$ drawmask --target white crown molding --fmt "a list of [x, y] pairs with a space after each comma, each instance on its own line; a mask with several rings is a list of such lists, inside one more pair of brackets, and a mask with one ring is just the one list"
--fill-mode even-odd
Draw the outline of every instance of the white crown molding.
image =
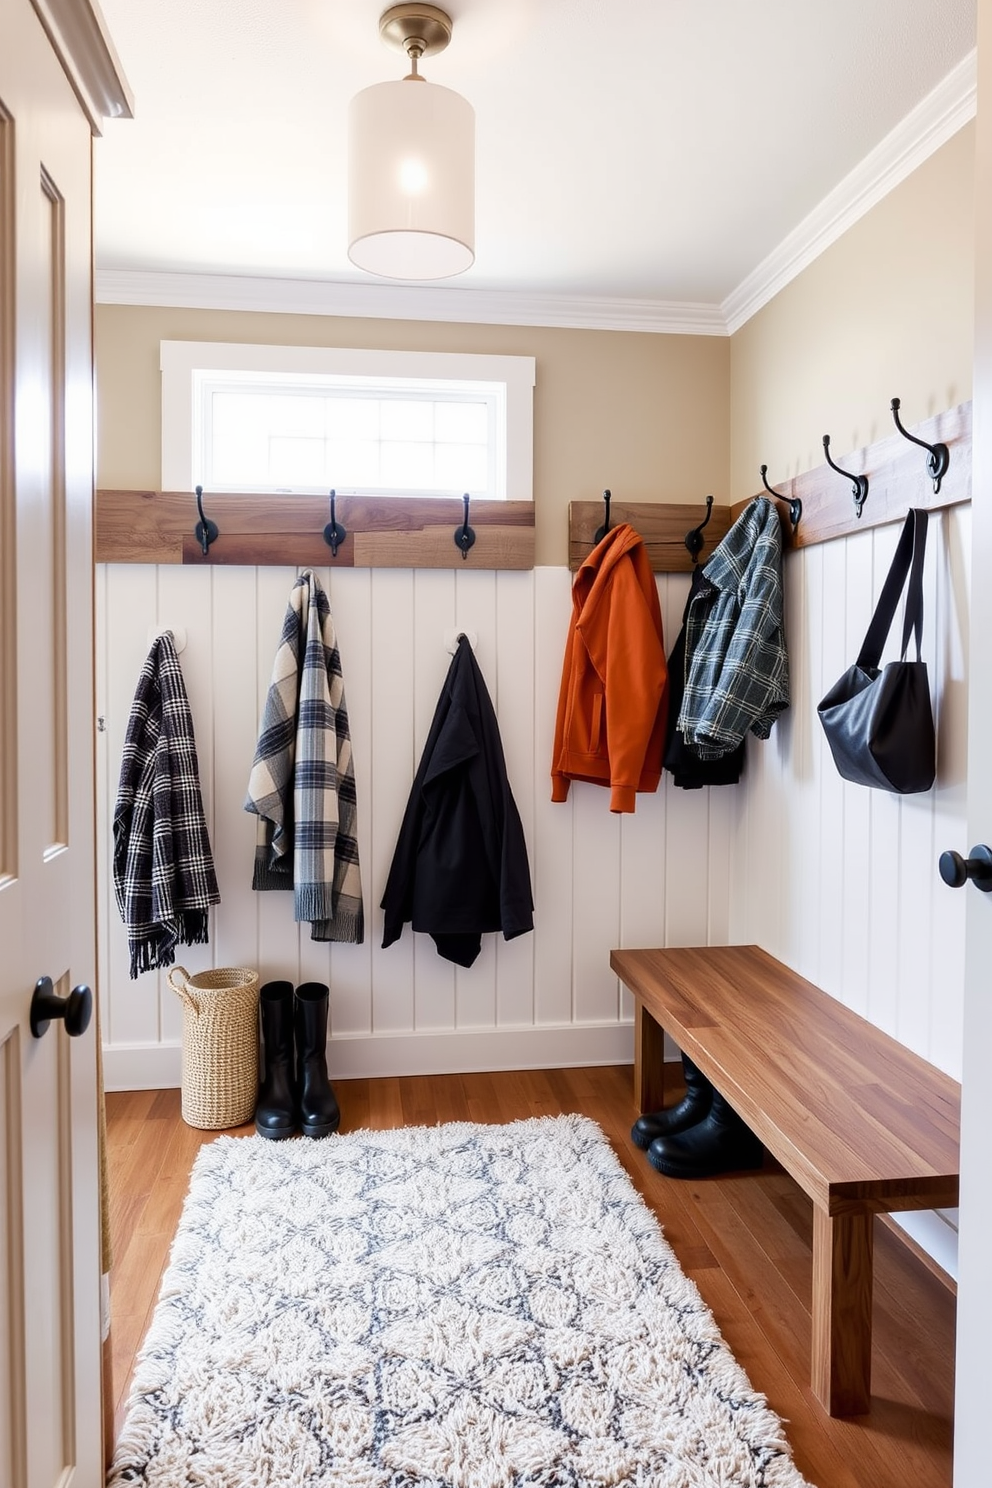
[[977, 53], [973, 50], [900, 122], [738, 286], [720, 305], [731, 336], [836, 240], [976, 115], [977, 95]]
[[728, 330], [718, 305], [601, 297], [546, 295], [453, 288], [430, 288], [342, 282], [208, 274], [97, 269], [95, 285], [96, 303], [428, 321], [516, 325], [676, 334], [725, 336]]
[[132, 117], [134, 100], [103, 17], [95, 0], [32, 0], [33, 5], [66, 72], [95, 133], [100, 134], [103, 118]]

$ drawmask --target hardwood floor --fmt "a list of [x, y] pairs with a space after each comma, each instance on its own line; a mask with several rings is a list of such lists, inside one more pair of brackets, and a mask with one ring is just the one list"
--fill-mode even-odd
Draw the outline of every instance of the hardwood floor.
[[[950, 1488], [955, 1300], [950, 1289], [877, 1220], [871, 1411], [855, 1420], [830, 1419], [821, 1410], [809, 1388], [812, 1209], [795, 1182], [769, 1160], [762, 1173], [691, 1182], [667, 1179], [653, 1171], [628, 1137], [634, 1116], [631, 1068], [613, 1067], [335, 1082], [344, 1131], [455, 1121], [505, 1122], [535, 1115], [581, 1112], [599, 1122], [642, 1196], [654, 1211], [684, 1270], [696, 1283], [736, 1357], [784, 1420], [798, 1467], [816, 1488]], [[197, 1150], [218, 1133], [193, 1131], [181, 1121], [179, 1091], [111, 1094], [107, 1096], [111, 1215], [115, 1259], [112, 1274], [113, 1391], [116, 1428], [120, 1430], [134, 1357], [148, 1327]]]

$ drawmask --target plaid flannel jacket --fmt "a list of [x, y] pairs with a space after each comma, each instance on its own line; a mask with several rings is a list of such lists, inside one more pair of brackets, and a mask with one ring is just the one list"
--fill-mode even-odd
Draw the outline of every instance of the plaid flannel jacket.
[[751, 502], [706, 563], [703, 583], [689, 605], [686, 621], [686, 672], [685, 689], [676, 727], [701, 759], [719, 758], [737, 747], [748, 731], [763, 739], [768, 737], [776, 717], [789, 706], [789, 671], [783, 624], [782, 547], [780, 518], [772, 502], [763, 496]]
[[220, 900], [202, 803], [192, 718], [173, 638], [167, 631], [155, 639], [139, 677], [126, 733], [113, 826], [114, 848], [113, 873], [118, 907], [128, 933], [131, 979], [144, 971], [173, 964], [176, 945], [208, 942], [209, 906]]
[[298, 578], [290, 596], [275, 660], [244, 806], [259, 817], [253, 884], [254, 890], [293, 889], [295, 920], [310, 923], [312, 940], [360, 943], [364, 940], [364, 915], [358, 850], [356, 788], [340, 658], [328, 601], [315, 574], [308, 570]]

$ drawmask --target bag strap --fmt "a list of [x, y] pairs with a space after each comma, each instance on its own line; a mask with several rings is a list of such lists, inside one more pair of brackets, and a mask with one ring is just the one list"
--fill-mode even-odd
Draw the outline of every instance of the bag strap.
[[903, 587], [909, 575], [905, 607], [901, 657], [905, 659], [911, 635], [915, 632], [917, 661], [921, 660], [921, 647], [924, 605], [922, 583], [929, 512], [923, 509], [909, 509], [892, 562], [858, 657], [857, 664], [863, 670], [877, 669]]

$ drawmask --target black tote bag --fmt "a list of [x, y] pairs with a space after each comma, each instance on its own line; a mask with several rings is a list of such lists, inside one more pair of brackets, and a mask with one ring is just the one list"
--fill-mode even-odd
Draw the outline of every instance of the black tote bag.
[[[904, 794], [928, 791], [935, 780], [935, 731], [926, 664], [921, 659], [923, 608], [922, 582], [928, 518], [926, 510], [911, 509], [907, 517], [892, 563], [856, 663], [848, 669], [818, 704], [817, 711], [839, 773], [844, 778], [858, 784]], [[901, 658], [879, 669], [879, 662], [907, 575], [909, 579], [905, 607]], [[906, 660], [910, 636], [915, 633], [916, 660]]]

